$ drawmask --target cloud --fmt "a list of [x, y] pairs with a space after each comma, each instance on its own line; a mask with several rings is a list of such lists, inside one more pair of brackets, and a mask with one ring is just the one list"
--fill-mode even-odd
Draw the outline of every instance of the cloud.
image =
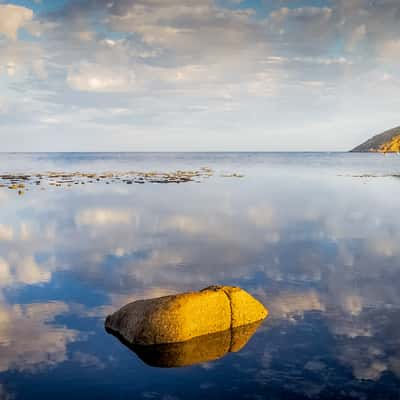
[[237, 52], [259, 41], [262, 27], [255, 20], [251, 20], [253, 13], [251, 9], [235, 10], [223, 9], [216, 6], [213, 1], [203, 0], [196, 2], [183, 2], [167, 1], [163, 2], [141, 1], [123, 2], [124, 6], [110, 7], [110, 25], [113, 30], [138, 33], [146, 44], [153, 46], [160, 46], [165, 49], [171, 49], [179, 55], [187, 57], [211, 56], [216, 57], [229, 54], [233, 50]]
[[176, 215], [168, 218], [163, 222], [163, 229], [170, 230], [176, 230], [182, 232], [186, 234], [193, 235], [204, 233], [208, 230], [209, 226], [207, 221], [200, 219], [194, 218], [190, 216], [180, 215]]
[[14, 231], [12, 226], [0, 224], [0, 240], [8, 241], [12, 240], [14, 236]]
[[123, 92], [131, 90], [135, 82], [135, 73], [119, 67], [111, 67], [87, 63], [84, 63], [70, 70], [67, 77], [67, 81], [70, 87], [78, 91], [97, 92]]
[[86, 317], [93, 318], [104, 318], [108, 315], [112, 314], [118, 309], [129, 303], [139, 300], [148, 299], [171, 295], [177, 293], [177, 291], [173, 289], [157, 287], [153, 288], [141, 289], [135, 290], [135, 294], [111, 294], [109, 297], [111, 303], [100, 306], [88, 309], [82, 309], [82, 315]]
[[39, 44], [19, 41], [16, 42], [0, 41], [0, 76], [5, 73], [11, 81], [24, 80], [28, 74], [33, 73], [34, 76], [40, 80], [47, 78], [47, 73], [45, 65], [43, 49], [38, 45]]
[[363, 308], [362, 303], [362, 298], [359, 296], [355, 295], [351, 294], [353, 295], [349, 295], [344, 298], [343, 306], [346, 311], [351, 315], [359, 315], [362, 311]]
[[7, 261], [2, 258], [0, 258], [0, 280], [2, 284], [3, 285], [7, 286], [13, 281], [11, 273], [11, 270], [10, 266]]
[[[65, 2], [51, 12], [37, 14], [15, 24], [13, 29], [2, 27], [4, 40], [0, 40], [0, 71], [6, 91], [1, 94], [8, 102], [0, 106], [1, 117], [8, 123], [0, 135], [8, 150], [74, 150], [134, 149], [163, 150], [239, 149], [298, 150], [344, 150], [356, 143], [368, 132], [373, 133], [396, 123], [398, 89], [400, 76], [396, 68], [400, 30], [396, 17], [400, 9], [398, 2], [386, 0], [378, 3], [365, 0], [308, 2], [301, 0], [291, 4], [280, 1], [265, 2], [265, 8], [253, 8], [253, 2], [150, 0], [78, 0]], [[112, 108], [130, 110], [122, 116], [108, 112]], [[23, 34], [18, 39], [18, 29], [23, 29], [32, 34], [28, 41]], [[282, 109], [288, 118], [282, 119]], [[71, 119], [74, 129], [68, 129]], [[41, 141], [32, 139], [39, 134]]]
[[85, 368], [98, 369], [103, 369], [105, 368], [105, 364], [97, 357], [91, 354], [85, 353], [78, 351], [73, 354], [72, 359], [81, 365], [81, 366]]
[[384, 60], [393, 62], [397, 63], [400, 57], [400, 38], [396, 39], [391, 39], [384, 41], [381, 45], [379, 49], [379, 54]]
[[10, 253], [7, 258], [0, 258], [0, 275], [2, 278], [0, 281], [0, 287], [8, 287], [16, 285], [31, 285], [49, 282], [51, 278], [51, 272], [48, 266], [38, 264], [33, 256], [25, 256], [14, 253]]
[[355, 49], [356, 45], [363, 45], [360, 49], [365, 56], [367, 62], [374, 61], [377, 54], [386, 42], [398, 39], [400, 34], [400, 30], [397, 17], [400, 10], [400, 6], [399, 2], [391, 0], [387, 0], [377, 3], [366, 0], [355, 0], [351, 1], [341, 0], [337, 0], [335, 8], [335, 17], [339, 31], [347, 43], [347, 48], [351, 51]]
[[254, 207], [249, 207], [247, 211], [248, 217], [251, 222], [257, 226], [264, 227], [273, 226], [274, 222], [276, 222], [275, 219], [274, 209], [272, 207], [266, 206], [262, 206]]
[[85, 209], [80, 211], [75, 218], [75, 223], [79, 226], [83, 226], [87, 225], [92, 226], [105, 226], [125, 224], [131, 224], [135, 214], [133, 210], [121, 210], [109, 208], [97, 208], [93, 209]]
[[317, 293], [313, 291], [308, 292], [295, 294], [290, 293], [281, 295], [276, 297], [270, 301], [269, 307], [273, 316], [277, 318], [291, 319], [295, 317], [302, 317], [306, 311], [324, 311], [325, 307]]
[[32, 285], [33, 284], [49, 282], [51, 278], [51, 272], [37, 263], [33, 256], [20, 259], [15, 269], [15, 276], [16, 282], [24, 284]]
[[278, 10], [279, 11], [273, 11], [270, 15], [271, 20], [285, 20], [289, 18], [300, 19], [313, 19], [316, 17], [321, 17], [324, 19], [330, 19], [332, 15], [332, 9], [327, 7], [311, 7], [293, 8], [289, 8], [285, 7]]
[[0, 4], [0, 34], [2, 34], [9, 39], [16, 40], [19, 29], [20, 29], [27, 25], [28, 22], [31, 21], [34, 15], [32, 10], [28, 8], [11, 4]]
[[326, 54], [323, 48], [331, 43], [334, 39], [333, 31], [334, 27], [334, 9], [326, 7], [310, 7], [290, 8], [284, 7], [271, 13], [267, 19], [267, 26], [269, 30], [274, 36], [274, 40], [276, 44], [276, 49], [279, 51], [285, 50], [286, 53], [297, 55], [301, 54], [304, 56], [311, 54], [320, 55]]
[[[152, 97], [157, 101], [160, 95], [179, 96], [167, 103], [172, 106], [176, 101], [179, 114], [183, 105], [179, 99], [183, 96], [197, 102], [199, 97], [206, 101], [211, 97], [227, 98], [227, 92], [233, 92], [239, 97], [243, 92], [251, 95], [256, 92], [269, 94], [277, 76], [263, 65], [257, 62], [258, 58], [262, 58], [268, 46], [263, 34], [264, 26], [253, 18], [253, 13], [249, 10], [230, 10], [219, 7], [212, 1], [189, 2], [121, 1], [113, 3], [97, 2], [76, 2], [67, 9], [65, 18], [71, 25], [81, 21], [81, 15], [93, 13], [94, 8], [103, 8], [108, 17], [105, 28], [114, 32], [119, 32], [122, 38], [118, 39], [104, 37], [88, 42], [88, 61], [79, 63], [69, 69], [67, 80], [68, 85], [75, 90], [109, 93], [135, 91], [136, 96], [143, 99]], [[90, 26], [82, 27], [82, 31], [90, 31]], [[150, 109], [155, 107], [154, 101]]]
[[68, 359], [67, 354], [67, 345], [78, 340], [79, 336], [78, 332], [64, 327], [51, 326], [50, 324], [58, 316], [64, 314], [69, 310], [67, 305], [61, 302], [55, 302], [53, 303], [40, 303], [23, 306], [19, 305], [10, 306], [5, 304], [0, 304], [0, 371], [3, 372], [12, 370], [32, 372], [40, 368], [54, 366]]

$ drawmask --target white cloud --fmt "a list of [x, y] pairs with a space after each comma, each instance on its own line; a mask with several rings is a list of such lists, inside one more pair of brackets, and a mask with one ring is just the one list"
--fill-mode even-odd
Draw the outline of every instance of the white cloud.
[[[259, 150], [344, 150], [356, 144], [368, 128], [372, 135], [377, 128], [390, 126], [396, 122], [399, 75], [397, 67], [399, 51], [400, 29], [396, 16], [400, 10], [399, 1], [383, 1], [378, 8], [366, 0], [323, 2], [330, 7], [301, 7], [302, 2], [278, 9], [265, 16], [233, 0], [229, 3], [210, 0], [187, 1], [167, 0], [124, 0], [112, 2], [105, 0], [70, 1], [54, 13], [37, 15], [19, 25], [36, 37], [26, 41], [8, 39], [18, 37], [17, 27], [0, 42], [0, 73], [11, 93], [1, 95], [7, 99], [7, 106], [0, 104], [0, 113], [7, 116], [10, 125], [0, 133], [7, 150], [73, 150], [135, 149], [156, 150], [253, 150], [255, 145]], [[113, 107], [130, 110], [130, 115], [112, 114], [106, 111]], [[28, 133], [21, 120], [32, 122]], [[33, 130], [41, 135], [42, 141], [34, 140]], [[366, 119], [375, 110], [374, 122]], [[71, 116], [74, 129], [67, 129]], [[40, 88], [40, 92], [33, 94], [32, 87]], [[277, 0], [272, 7], [285, 4]], [[381, 81], [377, 76], [392, 78]], [[288, 117], [282, 120], [282, 110]], [[90, 132], [96, 131], [96, 141]]]
[[5, 258], [0, 258], [0, 275], [3, 279], [0, 279], [0, 287], [6, 287], [19, 284], [30, 285], [48, 282], [51, 278], [51, 272], [48, 266], [38, 264], [33, 256], [25, 256], [12, 252]]
[[379, 50], [379, 54], [384, 60], [393, 61], [396, 63], [399, 61], [400, 57], [400, 38], [396, 38], [398, 39], [391, 39], [383, 42], [380, 47]]
[[141, 1], [133, 2], [125, 2], [126, 6], [121, 10], [115, 10], [110, 17], [110, 25], [112, 29], [127, 32], [133, 32], [139, 34], [145, 43], [154, 47], [160, 46], [165, 49], [172, 49], [178, 56], [193, 60], [211, 56], [215, 59], [244, 50], [258, 43], [261, 39], [263, 26], [252, 18], [254, 11], [249, 9], [231, 10], [217, 7], [213, 1], [203, 0], [195, 2], [178, 2], [174, 1], [156, 2]]
[[0, 280], [2, 284], [2, 285], [7, 286], [11, 284], [13, 280], [11, 273], [11, 269], [10, 266], [7, 261], [1, 258], [0, 259]]
[[56, 316], [64, 314], [69, 310], [67, 305], [61, 302], [55, 302], [53, 303], [40, 303], [23, 306], [19, 305], [9, 306], [5, 304], [0, 304], [0, 371], [3, 372], [11, 370], [26, 371], [33, 371], [40, 367], [50, 367], [67, 360], [67, 344], [78, 340], [78, 332], [73, 330], [62, 327], [52, 326], [48, 323], [53, 321]]
[[356, 316], [358, 315], [362, 312], [363, 308], [362, 299], [360, 296], [354, 295], [348, 295], [344, 297], [343, 302], [343, 306], [344, 310], [348, 312], [350, 314]]
[[13, 40], [17, 39], [18, 30], [24, 27], [28, 22], [32, 20], [34, 14], [32, 10], [28, 8], [20, 6], [9, 4], [0, 4], [0, 34], [4, 35], [8, 38]]
[[78, 351], [73, 354], [73, 360], [80, 364], [81, 366], [85, 368], [98, 369], [103, 369], [105, 368], [105, 364], [97, 357], [91, 354], [85, 353]]
[[353, 371], [356, 378], [362, 380], [372, 380], [376, 381], [377, 380], [381, 377], [382, 373], [388, 369], [387, 365], [385, 363], [378, 361], [373, 361], [370, 365], [364, 366], [356, 366]]
[[272, 207], [265, 205], [267, 206], [253, 206], [248, 208], [247, 213], [249, 221], [257, 226], [264, 227], [272, 226], [275, 221], [276, 216], [275, 215], [275, 211]]
[[289, 293], [285, 295], [281, 295], [271, 300], [270, 299], [269, 307], [273, 316], [280, 318], [286, 318], [290, 319], [296, 316], [303, 316], [305, 312], [310, 311], [324, 311], [325, 307], [317, 293], [313, 291], [308, 292], [295, 294]]
[[162, 228], [168, 230], [176, 230], [183, 233], [192, 235], [199, 234], [203, 234], [208, 231], [209, 225], [208, 221], [204, 219], [195, 218], [191, 216], [180, 215], [176, 215], [168, 218], [162, 223]]
[[132, 224], [132, 219], [136, 214], [131, 210], [124, 210], [101, 208], [96, 208], [94, 209], [86, 209], [79, 212], [75, 218], [75, 224], [85, 226], [85, 225], [94, 226], [103, 226], [121, 224]]
[[331, 18], [333, 12], [331, 8], [325, 7], [319, 8], [321, 7], [312, 7], [290, 8], [285, 7], [275, 11], [273, 11], [270, 16], [273, 20], [282, 20], [288, 18], [307, 18], [322, 17], [326, 19]]
[[45, 67], [44, 56], [45, 58], [42, 48], [37, 43], [33, 43], [20, 41], [12, 42], [4, 42], [0, 41], [0, 78], [3, 71], [9, 78], [9, 79], [14, 81], [18, 78], [25, 78], [28, 73], [32, 73], [37, 78], [41, 80], [47, 78], [47, 72]]
[[70, 87], [78, 91], [97, 92], [123, 92], [131, 90], [134, 86], [135, 82], [135, 74], [133, 70], [117, 66], [105, 66], [97, 64], [83, 63], [76, 67], [71, 69], [68, 74], [67, 81]]
[[0, 241], [10, 241], [13, 239], [14, 235], [14, 231], [12, 226], [0, 224]]
[[25, 257], [20, 260], [15, 269], [16, 270], [15, 275], [16, 281], [20, 283], [31, 285], [33, 284], [49, 282], [51, 278], [51, 272], [42, 266], [37, 263], [33, 256]]
[[169, 295], [176, 294], [176, 290], [171, 289], [167, 288], [151, 288], [147, 289], [139, 289], [135, 290], [135, 294], [131, 294], [127, 295], [123, 294], [110, 294], [110, 304], [100, 306], [89, 309], [82, 310], [82, 314], [86, 317], [93, 318], [103, 318], [112, 313], [116, 310], [129, 303], [139, 300], [155, 298]]

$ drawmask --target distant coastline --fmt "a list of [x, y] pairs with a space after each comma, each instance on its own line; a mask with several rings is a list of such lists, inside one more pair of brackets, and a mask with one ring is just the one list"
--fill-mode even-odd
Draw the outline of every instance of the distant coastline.
[[400, 127], [396, 127], [374, 136], [365, 142], [351, 150], [351, 152], [358, 152], [363, 153], [367, 152], [380, 153], [400, 153]]

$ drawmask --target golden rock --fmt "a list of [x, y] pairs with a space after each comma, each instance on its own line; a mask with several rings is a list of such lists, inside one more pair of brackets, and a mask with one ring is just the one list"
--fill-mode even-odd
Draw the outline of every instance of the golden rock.
[[186, 293], [146, 300], [141, 300], [128, 304], [106, 318], [105, 325], [107, 331], [116, 335], [126, 343], [133, 345], [150, 345], [167, 344], [184, 342], [197, 337], [227, 331], [262, 320], [269, 314], [266, 308], [258, 301], [245, 291], [237, 287], [223, 286], [212, 286], [197, 292]]

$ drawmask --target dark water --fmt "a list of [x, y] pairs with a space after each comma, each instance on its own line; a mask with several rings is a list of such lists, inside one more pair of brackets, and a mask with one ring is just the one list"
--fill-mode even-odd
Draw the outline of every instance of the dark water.
[[[400, 399], [400, 178], [385, 176], [400, 173], [400, 158], [396, 156], [341, 154], [228, 154], [5, 154], [0, 156], [0, 172], [36, 172], [49, 170], [114, 171], [212, 167], [216, 174], [202, 183], [128, 185], [101, 183], [76, 187], [28, 191], [22, 196], [6, 188], [0, 190], [0, 399], [237, 399], [304, 399], [309, 398]], [[228, 354], [218, 360], [182, 368], [156, 368], [148, 366], [103, 328], [105, 316], [131, 300], [203, 288], [212, 284], [240, 285], [269, 307], [271, 314], [241, 351]], [[245, 178], [226, 178], [219, 176], [226, 171], [243, 173]], [[369, 173], [378, 177], [351, 177]]]

